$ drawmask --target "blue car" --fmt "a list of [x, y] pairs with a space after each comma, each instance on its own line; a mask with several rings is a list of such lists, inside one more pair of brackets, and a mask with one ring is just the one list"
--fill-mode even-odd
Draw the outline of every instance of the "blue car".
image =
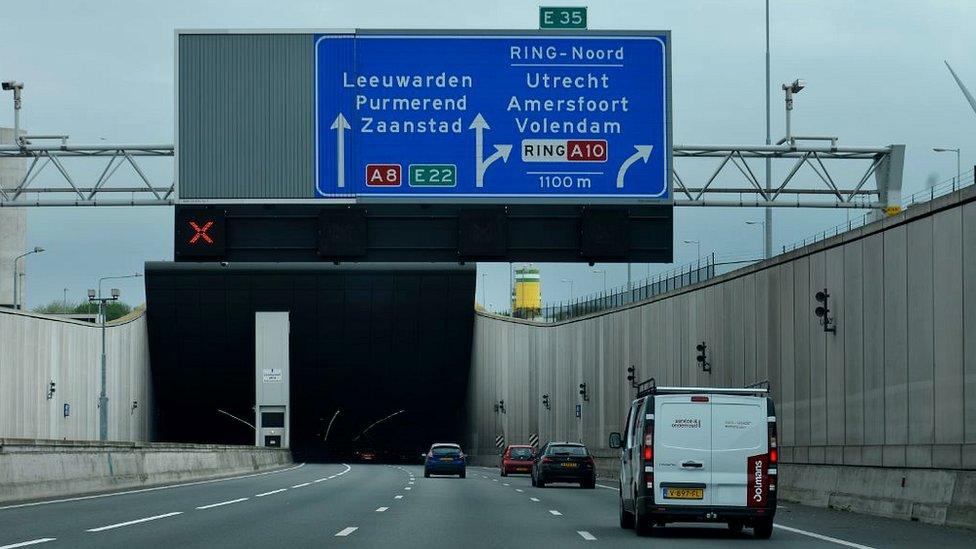
[[459, 478], [465, 478], [466, 474], [466, 458], [459, 445], [452, 443], [434, 443], [425, 457], [424, 477], [429, 478], [431, 474], [448, 475], [458, 475]]

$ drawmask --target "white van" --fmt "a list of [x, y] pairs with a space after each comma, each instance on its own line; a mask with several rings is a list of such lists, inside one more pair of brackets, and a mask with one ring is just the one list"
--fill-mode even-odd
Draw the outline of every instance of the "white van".
[[650, 534], [654, 525], [663, 526], [669, 522], [724, 522], [735, 532], [751, 526], [756, 537], [766, 539], [771, 536], [776, 505], [777, 453], [774, 405], [765, 387], [734, 388], [658, 387], [650, 380], [638, 386], [638, 394], [631, 406], [623, 433], [610, 434], [610, 447], [621, 449], [620, 486], [620, 527], [635, 528], [639, 536]]

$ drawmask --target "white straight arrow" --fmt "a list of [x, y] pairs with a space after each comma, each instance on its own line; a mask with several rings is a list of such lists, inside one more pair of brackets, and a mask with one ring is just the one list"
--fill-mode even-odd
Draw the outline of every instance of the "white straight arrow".
[[337, 130], [337, 186], [341, 188], [345, 187], [344, 177], [345, 173], [344, 158], [344, 131], [351, 128], [348, 123], [343, 114], [340, 112], [330, 127], [330, 129]]
[[625, 174], [629, 167], [639, 160], [643, 160], [646, 165], [653, 148], [653, 145], [635, 145], [634, 148], [638, 151], [626, 159], [619, 168], [616, 180], [616, 188], [624, 188], [624, 182]]
[[468, 129], [475, 129], [476, 139], [475, 155], [476, 165], [476, 187], [483, 187], [484, 174], [489, 166], [500, 158], [506, 163], [513, 146], [509, 144], [501, 145], [494, 145], [496, 152], [489, 156], [487, 159], [483, 158], [483, 133], [485, 129], [490, 129], [490, 127], [482, 115], [478, 113]]

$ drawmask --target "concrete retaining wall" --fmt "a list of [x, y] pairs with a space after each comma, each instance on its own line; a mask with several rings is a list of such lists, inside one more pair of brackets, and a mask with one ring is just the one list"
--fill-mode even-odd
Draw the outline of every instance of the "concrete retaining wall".
[[[483, 314], [476, 316], [468, 406], [469, 429], [466, 450], [473, 455], [494, 456], [496, 436], [502, 435], [507, 443], [526, 443], [533, 433], [546, 440], [584, 441], [595, 455], [612, 463], [616, 455], [607, 448], [608, 433], [621, 430], [633, 392], [626, 380], [628, 366], [635, 365], [640, 379], [654, 377], [660, 385], [699, 386], [741, 386], [767, 378], [778, 409], [781, 463], [887, 469], [976, 470], [976, 187], [969, 187], [875, 223], [722, 276], [624, 308], [559, 323], [543, 324]], [[825, 333], [814, 313], [816, 291], [827, 288], [837, 333]], [[697, 366], [695, 344], [706, 341], [712, 372], [707, 374]], [[579, 396], [579, 383], [587, 383], [588, 399]], [[543, 394], [550, 395], [551, 408], [543, 407]], [[493, 406], [504, 399], [504, 413]]]
[[[0, 308], [0, 437], [50, 439], [95, 440], [99, 439], [98, 420], [98, 399], [100, 388], [100, 367], [101, 337], [100, 328], [89, 323]], [[106, 330], [107, 390], [109, 401], [109, 440], [148, 441], [151, 414], [148, 339], [145, 315], [136, 314], [109, 324]], [[56, 390], [52, 398], [47, 398], [48, 384], [54, 380]], [[64, 405], [70, 405], [69, 415], [65, 418]]]
[[6, 439], [0, 439], [0, 503], [143, 487], [264, 471], [286, 466], [292, 462], [290, 451], [259, 447], [173, 444], [98, 443], [94, 442]]

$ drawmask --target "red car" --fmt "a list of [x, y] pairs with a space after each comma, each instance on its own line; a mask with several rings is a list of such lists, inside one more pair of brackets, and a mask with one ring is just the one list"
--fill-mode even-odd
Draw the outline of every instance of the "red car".
[[506, 476], [509, 474], [516, 474], [520, 473], [531, 474], [533, 462], [534, 448], [528, 445], [508, 445], [505, 450], [502, 456], [501, 467], [501, 476]]

